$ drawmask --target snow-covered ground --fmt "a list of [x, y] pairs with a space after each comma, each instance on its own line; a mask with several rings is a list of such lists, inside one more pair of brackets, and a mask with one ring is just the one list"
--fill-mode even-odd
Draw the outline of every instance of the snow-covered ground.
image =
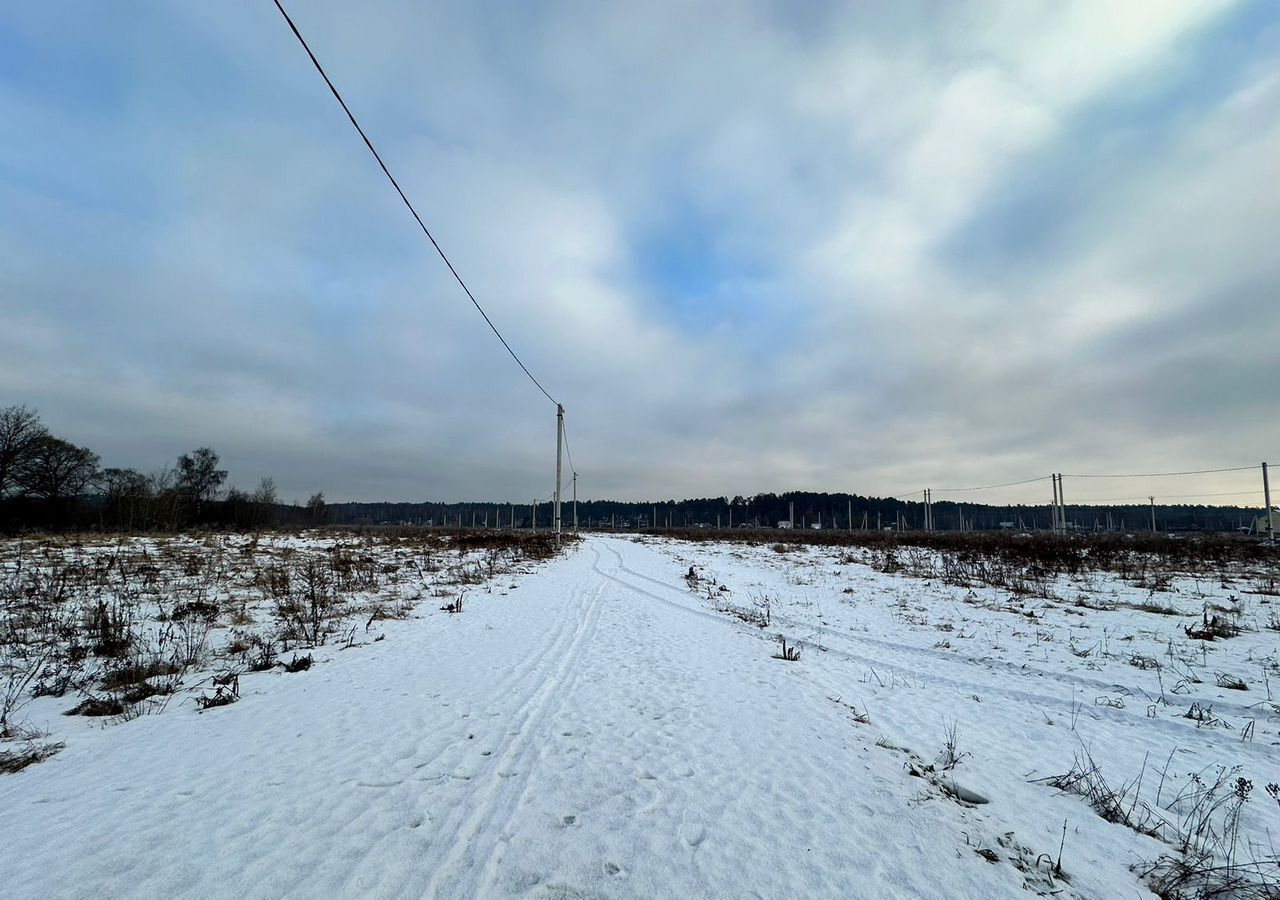
[[[67, 744], [56, 756], [0, 779], [0, 893], [7, 897], [840, 897], [1016, 897], [1032, 892], [1093, 898], [1151, 896], [1131, 866], [1166, 855], [1187, 804], [1169, 804], [1221, 767], [1256, 786], [1239, 808], [1238, 857], [1275, 855], [1268, 838], [1280, 828], [1280, 803], [1264, 787], [1277, 781], [1277, 633], [1266, 628], [1272, 600], [1214, 580], [1174, 579], [1173, 591], [1152, 595], [1104, 574], [1056, 586], [1049, 600], [877, 571], [858, 552], [589, 536], [556, 560], [475, 585], [458, 616], [423, 602], [411, 618], [378, 622], [360, 646], [319, 652], [309, 672], [244, 674], [237, 703], [197, 713], [193, 705], [170, 702], [164, 712], [100, 729], [33, 709], [34, 722]], [[1139, 778], [1124, 800], [1135, 821], [1171, 820], [1162, 841], [1101, 818], [1083, 798], [1036, 779], [1062, 775], [1087, 754], [1112, 789]], [[1230, 640], [1192, 641], [1185, 633], [1207, 602], [1233, 606], [1250, 628]], [[778, 660], [780, 634], [801, 647], [798, 661]], [[1138, 609], [1154, 598], [1179, 615]]]

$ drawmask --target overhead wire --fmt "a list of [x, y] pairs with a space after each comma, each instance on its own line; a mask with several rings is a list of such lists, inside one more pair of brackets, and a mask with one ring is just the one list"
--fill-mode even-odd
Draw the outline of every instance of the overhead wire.
[[1079, 478], [1135, 478], [1183, 476], [1243, 471], [1257, 469], [1259, 465], [1255, 465], [1224, 468], [1174, 472], [1123, 474], [1075, 474], [1067, 473], [1062, 477]]
[[[1252, 490], [1228, 492], [1194, 493], [1194, 494], [1155, 495], [1157, 500], [1162, 501], [1176, 499], [1193, 499], [1217, 497], [1242, 496], [1249, 496], [1263, 493], [1261, 487]], [[1128, 497], [1090, 498], [1069, 501], [1067, 505], [1075, 505], [1089, 503], [1117, 503], [1147, 501], [1151, 495], [1140, 495]]]
[[1008, 487], [1029, 484], [1038, 482], [1052, 478], [1051, 474], [1034, 478], [1006, 483], [972, 487], [935, 489], [931, 489], [932, 492], [939, 493], [951, 493], [968, 492]]
[[530, 380], [547, 399], [558, 405], [558, 401], [542, 385], [516, 353], [473, 294], [420, 216], [328, 75], [296, 25], [279, 0], [272, 0], [352, 124], [405, 205], [435, 250], [491, 330]]

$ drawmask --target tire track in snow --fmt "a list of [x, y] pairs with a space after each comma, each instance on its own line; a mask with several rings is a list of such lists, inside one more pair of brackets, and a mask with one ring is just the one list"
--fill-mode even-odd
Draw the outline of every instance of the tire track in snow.
[[599, 617], [600, 597], [605, 587], [601, 583], [592, 590], [574, 588], [564, 621], [576, 623], [567, 638], [557, 637], [539, 657], [539, 662], [551, 654], [558, 657], [551, 671], [543, 676], [517, 710], [507, 731], [515, 734], [491, 769], [493, 775], [455, 807], [465, 814], [461, 822], [450, 821], [443, 829], [453, 833], [452, 843], [444, 857], [431, 865], [431, 875], [421, 895], [431, 897], [485, 896], [467, 875], [481, 875], [489, 883], [493, 879], [503, 846], [501, 818], [510, 819], [527, 792], [538, 750], [534, 738], [550, 711], [554, 707], [587, 639], [594, 630]]
[[[849, 647], [824, 647], [825, 653], [905, 677], [910, 681], [943, 685], [962, 693], [988, 696], [993, 695], [1018, 703], [1052, 707], [1071, 701], [1066, 698], [940, 675], [935, 671], [922, 671], [899, 662], [865, 654]], [[811, 629], [841, 640], [866, 644], [910, 657], [923, 658], [927, 663], [982, 664], [970, 657], [957, 658], [920, 648], [841, 632], [773, 616], [773, 623], [796, 629]], [[1139, 719], [1145, 725], [1185, 739], [1188, 728], [1203, 732], [1175, 718], [1148, 718], [1144, 712], [1087, 704], [1094, 713], [1119, 724], [1135, 724]], [[690, 614], [712, 619], [740, 630], [757, 633], [757, 629], [747, 627], [723, 615], [709, 612], [667, 599], [614, 576], [602, 573], [634, 591]], [[626, 565], [624, 555], [616, 548], [606, 543], [606, 548], [617, 557], [620, 571], [682, 596], [687, 596], [687, 590], [633, 570]], [[1247, 717], [1257, 713], [1228, 702], [1202, 700], [1218, 709], [1235, 706], [1234, 714]], [[1108, 692], [1128, 689], [1121, 685], [1111, 684], [1095, 688]], [[1188, 703], [1197, 702], [1197, 697], [1181, 696]], [[1037, 671], [1045, 677], [1056, 678], [1054, 674]], [[1070, 676], [1055, 680], [1074, 680]], [[1025, 677], [1016, 671], [1007, 673]], [[1146, 693], [1134, 691], [1134, 695]]]

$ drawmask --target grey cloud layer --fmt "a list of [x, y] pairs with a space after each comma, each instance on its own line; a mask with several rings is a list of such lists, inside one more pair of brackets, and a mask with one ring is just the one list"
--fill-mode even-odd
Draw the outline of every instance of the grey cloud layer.
[[[634, 497], [729, 494], [795, 488], [888, 492], [917, 484], [997, 482], [1059, 469], [1227, 465], [1280, 455], [1276, 226], [1280, 216], [1280, 16], [1252, 4], [905, 4], [887, 8], [772, 4], [298, 4], [292, 11], [460, 269], [534, 371], [566, 404], [584, 493]], [[241, 485], [271, 473], [287, 496], [522, 499], [551, 492], [552, 410], [513, 367], [420, 238], [270, 6], [160, 7], [87, 7], [73, 22], [39, 7], [4, 12], [0, 32], [27, 50], [0, 77], [0, 111], [18, 137], [0, 149], [0, 401], [36, 404], [54, 429], [101, 452], [107, 464], [155, 467], [196, 444], [214, 444]], [[699, 241], [716, 251], [696, 287], [650, 256]], [[1143, 118], [1097, 114], [1133, 102]]]

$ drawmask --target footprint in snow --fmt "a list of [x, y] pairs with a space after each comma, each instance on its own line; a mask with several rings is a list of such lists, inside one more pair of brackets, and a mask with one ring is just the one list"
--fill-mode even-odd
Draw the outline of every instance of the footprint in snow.
[[698, 823], [690, 823], [681, 827], [681, 836], [690, 847], [697, 848], [706, 838], [707, 834], [705, 826]]

